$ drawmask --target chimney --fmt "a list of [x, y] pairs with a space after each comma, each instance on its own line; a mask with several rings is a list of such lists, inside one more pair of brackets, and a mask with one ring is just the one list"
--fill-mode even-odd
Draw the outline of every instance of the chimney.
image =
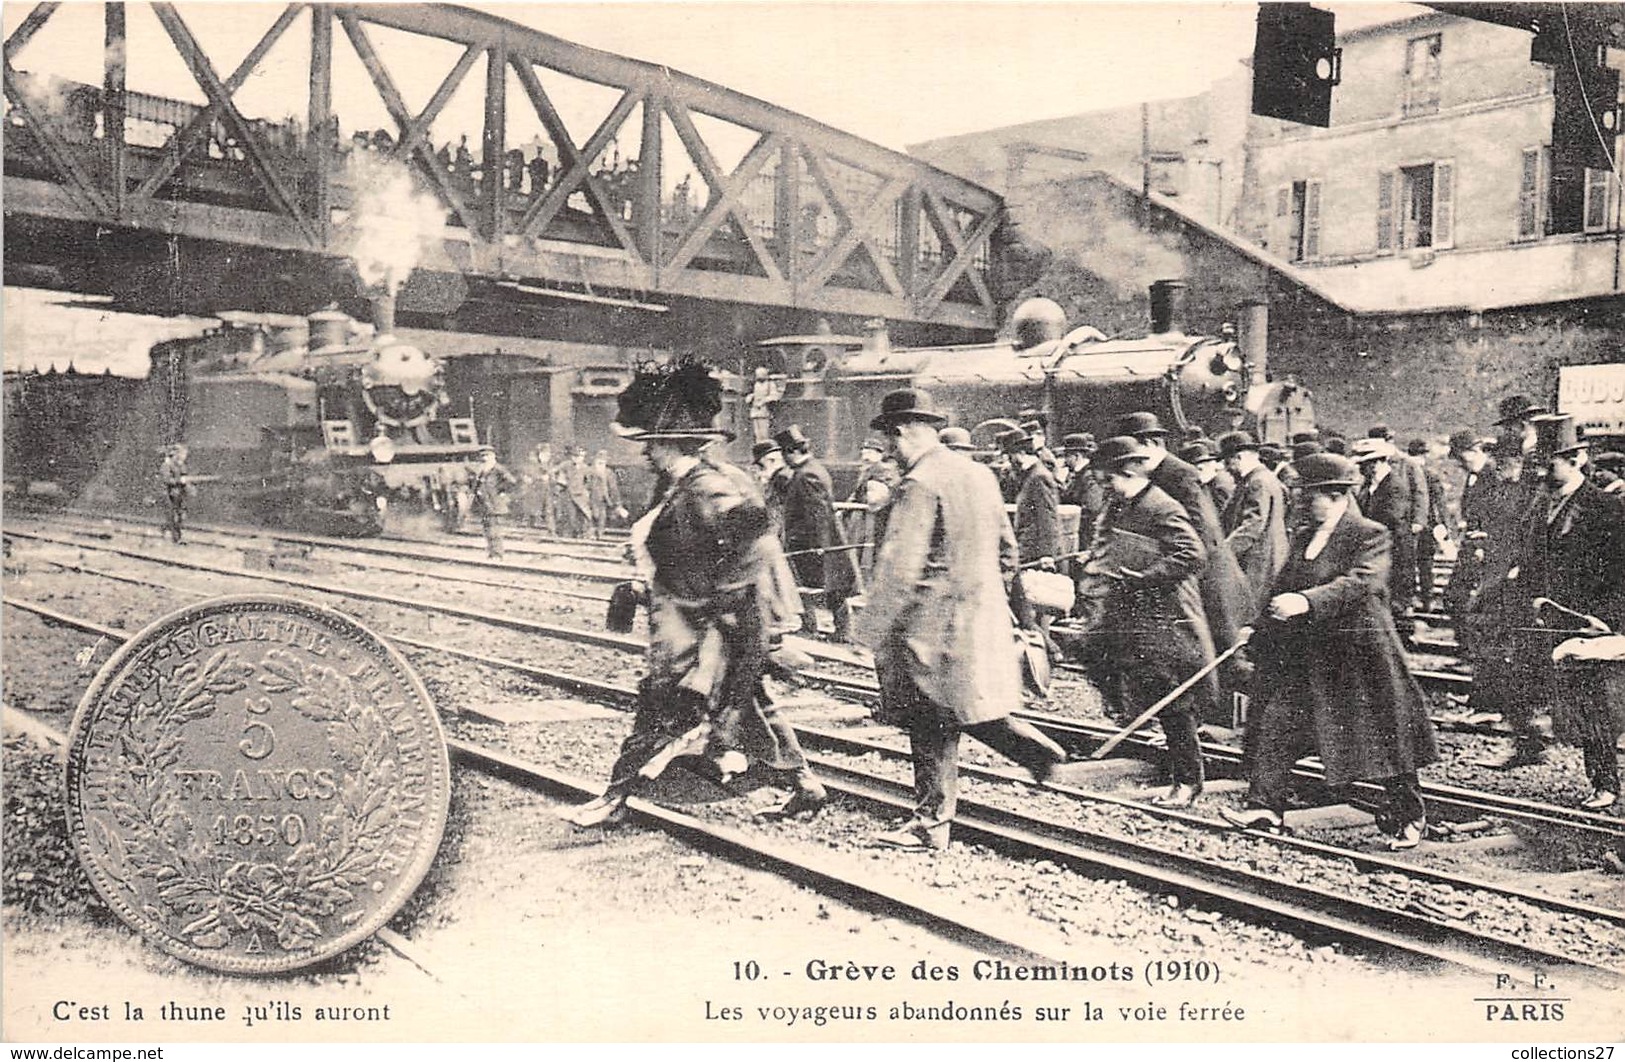
[[1186, 284], [1180, 280], [1165, 279], [1153, 282], [1150, 288], [1151, 330], [1153, 334], [1183, 333]]
[[376, 336], [393, 335], [395, 328], [396, 296], [387, 292], [371, 296], [372, 316]]

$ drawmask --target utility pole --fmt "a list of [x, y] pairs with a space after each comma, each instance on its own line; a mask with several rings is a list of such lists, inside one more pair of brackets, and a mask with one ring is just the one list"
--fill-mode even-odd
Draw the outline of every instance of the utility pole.
[[1142, 101], [1141, 110], [1141, 146], [1142, 168], [1142, 191], [1140, 209], [1141, 228], [1148, 231], [1150, 227], [1150, 210], [1151, 162], [1149, 104]]

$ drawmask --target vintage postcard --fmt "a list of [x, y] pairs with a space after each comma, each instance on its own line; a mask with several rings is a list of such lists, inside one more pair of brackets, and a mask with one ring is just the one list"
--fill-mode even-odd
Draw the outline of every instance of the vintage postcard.
[[1617, 4], [853, 3], [356, 4], [15, 2], [5, 4], [2, 1033], [7, 1042], [154, 1049], [163, 1044], [1042, 1042], [1488, 1044], [1517, 1058], [1609, 1059], [1624, 1030], [1625, 872], [1618, 757], [1625, 713], [1625, 325], [1618, 125], [1625, 32]]

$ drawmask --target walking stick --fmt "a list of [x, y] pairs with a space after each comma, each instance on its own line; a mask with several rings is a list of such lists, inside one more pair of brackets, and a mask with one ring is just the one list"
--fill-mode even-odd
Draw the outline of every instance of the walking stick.
[[1243, 638], [1215, 658], [1146, 710], [1091, 754], [1090, 759], [1095, 760], [1101, 759], [1142, 725], [1190, 689], [1247, 644], [1248, 639]]
[[1537, 613], [1543, 608], [1549, 608], [1572, 617], [1586, 623], [1587, 627], [1586, 633], [1608, 634], [1612, 633], [1611, 629], [1604, 623], [1593, 616], [1587, 615], [1567, 607], [1547, 597], [1537, 597], [1532, 600], [1532, 606]]

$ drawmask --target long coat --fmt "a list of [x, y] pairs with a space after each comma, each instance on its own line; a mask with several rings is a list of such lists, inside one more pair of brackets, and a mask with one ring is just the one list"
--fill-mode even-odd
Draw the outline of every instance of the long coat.
[[[1114, 498], [1106, 508], [1093, 549], [1097, 554], [1111, 558], [1110, 537], [1122, 532], [1148, 540], [1142, 549], [1155, 549], [1155, 559], [1135, 562], [1137, 574], [1115, 584], [1107, 599], [1103, 622], [1084, 646], [1084, 665], [1109, 702], [1121, 711], [1138, 712], [1213, 659], [1215, 646], [1207, 625], [1198, 584], [1207, 554], [1184, 509], [1160, 489], [1150, 485], [1131, 499]], [[1212, 675], [1191, 694], [1196, 701], [1209, 700], [1217, 696], [1217, 678]]]
[[1195, 468], [1170, 453], [1149, 474], [1150, 482], [1183, 507], [1203, 546], [1207, 560], [1198, 581], [1208, 626], [1216, 646], [1222, 651], [1235, 643], [1239, 629], [1251, 619], [1252, 597], [1246, 579], [1233, 554], [1224, 545], [1224, 535], [1217, 511]]
[[1222, 524], [1228, 546], [1242, 570], [1252, 592], [1252, 615], [1257, 615], [1267, 602], [1273, 580], [1285, 562], [1287, 549], [1286, 510], [1285, 492], [1278, 479], [1266, 468], [1259, 466], [1240, 480], [1229, 505], [1223, 513]]
[[926, 452], [906, 471], [900, 483], [868, 593], [868, 605], [857, 621], [857, 640], [873, 649], [884, 703], [898, 703], [909, 683], [942, 711], [947, 721], [963, 726], [1005, 718], [1020, 703], [1022, 679], [1001, 565], [1001, 552], [1011, 539], [997, 480], [987, 467], [939, 445]]
[[1501, 499], [1508, 487], [1497, 474], [1493, 460], [1488, 460], [1479, 472], [1467, 472], [1459, 503], [1460, 530], [1464, 533], [1456, 564], [1443, 596], [1444, 608], [1460, 622], [1485, 576], [1485, 563], [1490, 536], [1501, 532], [1496, 525], [1496, 513], [1503, 503]]
[[1263, 616], [1248, 650], [1256, 665], [1251, 741], [1269, 739], [1277, 712], [1301, 709], [1309, 720], [1329, 786], [1361, 780], [1380, 780], [1415, 770], [1438, 759], [1435, 737], [1419, 685], [1407, 667], [1387, 599], [1391, 554], [1388, 530], [1363, 516], [1352, 499], [1318, 557], [1305, 557], [1315, 529], [1309, 525], [1293, 535], [1286, 564], [1276, 578], [1271, 594], [1300, 593], [1310, 602], [1310, 612], [1281, 622]]
[[1059, 512], [1059, 487], [1053, 475], [1043, 462], [1039, 461], [1023, 472], [1014, 503], [1015, 510], [1013, 522], [1020, 562], [1027, 563], [1046, 556], [1055, 558], [1065, 551], [1062, 540], [1062, 529]]
[[[1617, 496], [1605, 493], [1588, 479], [1553, 511], [1545, 495], [1538, 495], [1527, 510], [1520, 539], [1521, 551], [1518, 580], [1518, 598], [1526, 603], [1541, 595], [1571, 609], [1598, 617], [1618, 632], [1625, 624], [1625, 512]], [[1525, 617], [1532, 620], [1532, 610]]]
[[825, 590], [829, 597], [845, 600], [856, 592], [857, 577], [856, 561], [851, 550], [830, 549], [846, 544], [836, 519], [831, 476], [817, 459], [810, 458], [791, 472], [784, 493], [784, 533], [785, 547], [800, 585]]

